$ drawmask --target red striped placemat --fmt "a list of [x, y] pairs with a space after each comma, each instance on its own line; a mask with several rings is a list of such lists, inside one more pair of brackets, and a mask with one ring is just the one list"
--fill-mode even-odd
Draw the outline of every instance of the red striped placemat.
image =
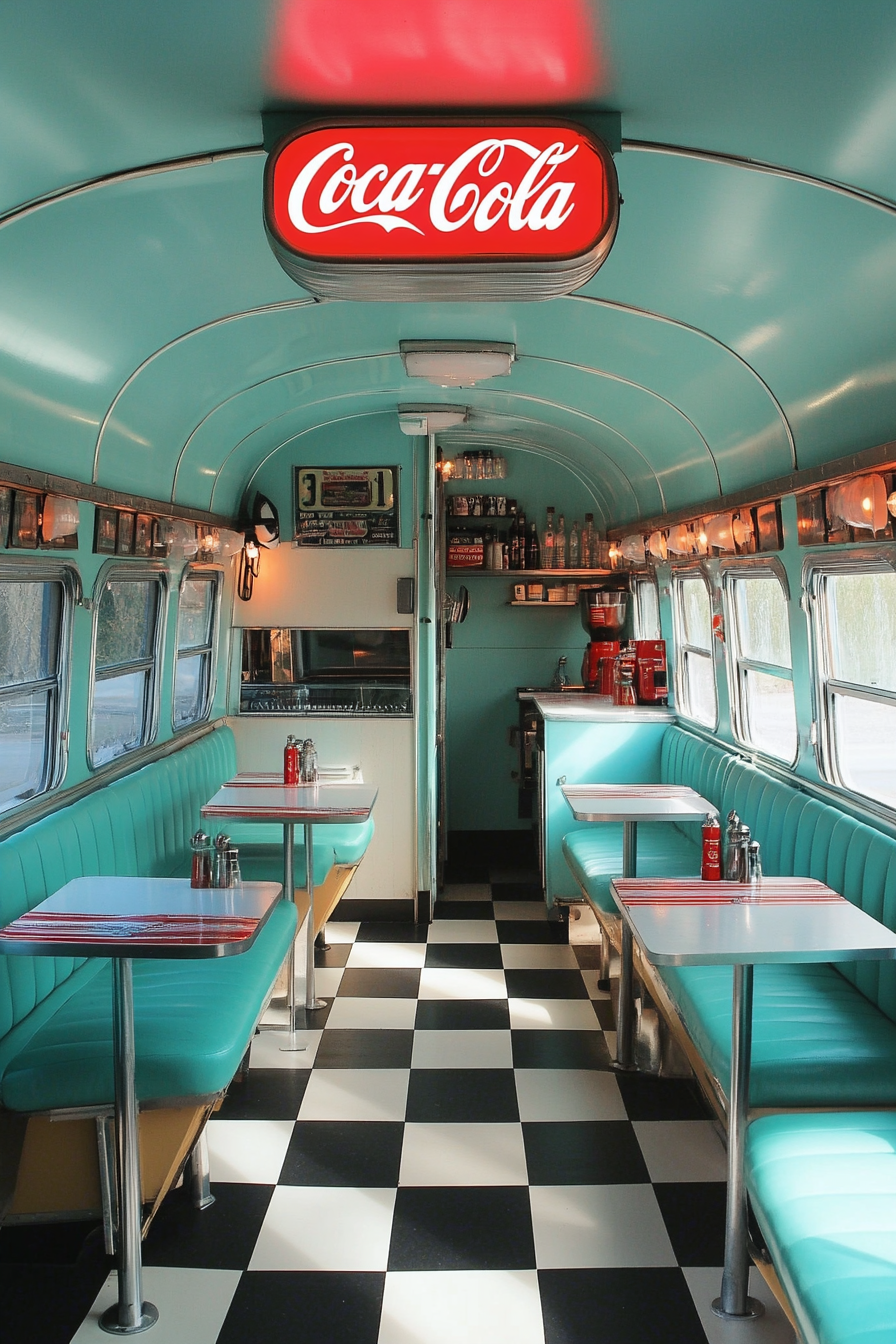
[[625, 798], [670, 798], [695, 796], [695, 791], [687, 786], [655, 785], [640, 784], [626, 785], [606, 785], [605, 784], [568, 786], [563, 791], [566, 795], [575, 798], [600, 797]]
[[746, 902], [768, 904], [834, 903], [844, 901], [843, 897], [818, 881], [807, 879], [767, 878], [754, 883], [688, 881], [679, 879], [633, 879], [615, 879], [614, 887], [626, 906], [662, 905], [720, 905]]
[[253, 935], [259, 922], [256, 918], [226, 915], [202, 916], [166, 914], [136, 916], [96, 914], [65, 914], [50, 912], [27, 912], [0, 931], [0, 942], [38, 942], [94, 945], [106, 942], [138, 942], [156, 945], [227, 943], [245, 941]]

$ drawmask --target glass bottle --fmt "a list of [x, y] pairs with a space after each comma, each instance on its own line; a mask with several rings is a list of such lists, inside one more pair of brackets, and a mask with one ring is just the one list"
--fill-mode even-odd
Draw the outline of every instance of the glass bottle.
[[511, 519], [508, 535], [509, 569], [514, 570], [520, 569], [520, 556], [518, 519], [517, 514], [516, 502], [511, 500], [508, 504], [508, 509]]
[[530, 570], [539, 570], [541, 566], [540, 548], [538, 539], [537, 526], [534, 519], [530, 526], [526, 560], [526, 567]]
[[567, 543], [565, 529], [565, 520], [562, 514], [559, 517], [557, 531], [554, 540], [554, 563], [552, 567], [556, 569], [566, 569]]
[[576, 519], [573, 523], [569, 541], [569, 567], [572, 571], [580, 568], [581, 561], [580, 556], [581, 555], [579, 525]]
[[593, 514], [586, 512], [581, 541], [581, 568], [588, 569], [596, 567], [595, 562]]
[[519, 558], [518, 569], [524, 570], [530, 567], [528, 564], [526, 531], [526, 517], [524, 512], [520, 512], [518, 522]]
[[542, 543], [542, 567], [547, 570], [553, 568], [554, 546], [554, 518], [555, 510], [553, 506], [549, 506], [547, 510], [547, 520]]

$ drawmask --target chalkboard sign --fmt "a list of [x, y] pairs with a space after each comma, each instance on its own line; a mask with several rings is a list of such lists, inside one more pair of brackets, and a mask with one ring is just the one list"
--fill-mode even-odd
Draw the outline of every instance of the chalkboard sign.
[[297, 545], [322, 548], [369, 546], [399, 546], [398, 467], [295, 467], [295, 540]]

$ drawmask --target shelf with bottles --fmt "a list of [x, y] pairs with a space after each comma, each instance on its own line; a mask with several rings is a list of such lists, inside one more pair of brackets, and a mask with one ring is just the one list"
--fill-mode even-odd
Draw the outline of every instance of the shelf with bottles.
[[477, 576], [485, 575], [491, 577], [525, 579], [529, 577], [538, 578], [565, 578], [578, 580], [594, 579], [614, 576], [618, 577], [617, 572], [607, 568], [581, 569], [549, 569], [516, 570], [506, 569], [493, 569], [482, 566], [447, 565], [446, 572], [450, 574], [463, 574]]
[[[449, 569], [468, 567], [492, 572], [575, 573], [582, 571], [588, 574], [608, 568], [609, 547], [593, 526], [593, 514], [586, 514], [584, 527], [575, 519], [567, 532], [564, 514], [557, 514], [553, 505], [547, 508], [545, 526], [540, 531], [533, 517], [529, 519], [516, 501], [494, 496], [454, 496], [448, 498], [447, 535], [448, 539], [447, 562]], [[488, 510], [484, 511], [483, 501], [488, 501]]]

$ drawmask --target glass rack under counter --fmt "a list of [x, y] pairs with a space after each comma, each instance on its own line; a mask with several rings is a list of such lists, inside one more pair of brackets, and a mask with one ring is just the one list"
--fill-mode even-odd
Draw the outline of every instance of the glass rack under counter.
[[337, 630], [331, 629], [243, 629], [240, 699], [240, 713], [258, 715], [362, 717], [410, 717], [413, 712], [410, 653], [410, 632], [406, 629]]

